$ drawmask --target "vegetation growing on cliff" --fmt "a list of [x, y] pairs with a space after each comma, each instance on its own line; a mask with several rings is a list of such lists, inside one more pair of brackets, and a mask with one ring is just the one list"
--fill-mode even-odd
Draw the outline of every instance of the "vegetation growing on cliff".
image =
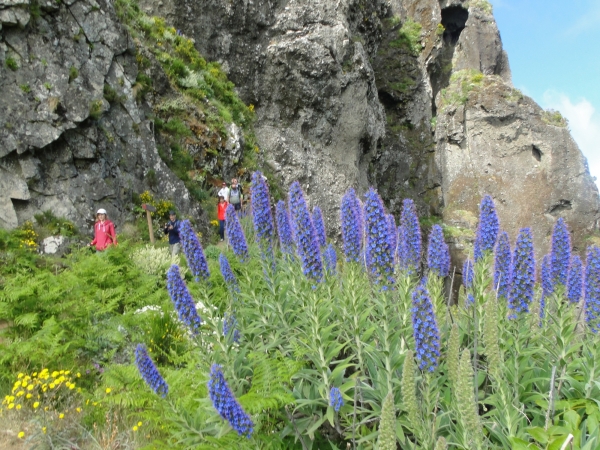
[[420, 23], [416, 22], [409, 18], [404, 22], [402, 26], [398, 31], [398, 38], [390, 42], [390, 47], [396, 47], [405, 48], [409, 50], [413, 56], [418, 56], [420, 53], [423, 47], [421, 43], [421, 38], [422, 26]]
[[[140, 70], [134, 90], [141, 99], [154, 89], [152, 75], [152, 58], [158, 62], [169, 79], [171, 87], [179, 96], [175, 98], [153, 97], [155, 131], [161, 135], [164, 142], [158, 142], [159, 152], [167, 164], [185, 184], [196, 200], [204, 201], [209, 197], [210, 179], [222, 177], [224, 157], [224, 148], [230, 133], [227, 128], [234, 123], [242, 129], [242, 158], [234, 161], [240, 168], [238, 175], [242, 175], [255, 167], [255, 155], [256, 145], [252, 127], [254, 116], [253, 106], [247, 107], [235, 92], [234, 86], [216, 62], [207, 62], [195, 49], [193, 40], [183, 35], [176, 29], [167, 25], [163, 18], [148, 16], [141, 11], [135, 0], [117, 0], [115, 6], [118, 15], [135, 39], [138, 47], [137, 59]], [[110, 92], [105, 92], [105, 97], [110, 97]]]
[[441, 91], [441, 102], [440, 107], [442, 110], [454, 106], [465, 105], [471, 92], [475, 89], [480, 87], [484, 80], [484, 76], [481, 72], [471, 69], [463, 69], [452, 74], [450, 78], [450, 82], [449, 86]]
[[558, 127], [563, 127], [563, 128], [568, 126], [568, 122], [566, 118], [564, 118], [560, 112], [555, 110], [549, 109], [551, 110], [546, 110], [542, 111], [541, 116], [542, 121], [550, 125]]

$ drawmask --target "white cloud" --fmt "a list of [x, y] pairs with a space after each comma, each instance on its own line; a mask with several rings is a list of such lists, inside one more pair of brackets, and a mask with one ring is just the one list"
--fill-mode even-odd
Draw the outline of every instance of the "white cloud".
[[543, 107], [560, 111], [562, 115], [568, 119], [569, 123], [569, 128], [574, 139], [583, 153], [587, 158], [591, 175], [596, 177], [596, 183], [600, 188], [600, 115], [589, 101], [584, 98], [574, 102], [565, 94], [552, 90], [548, 90], [543, 95], [542, 103]]

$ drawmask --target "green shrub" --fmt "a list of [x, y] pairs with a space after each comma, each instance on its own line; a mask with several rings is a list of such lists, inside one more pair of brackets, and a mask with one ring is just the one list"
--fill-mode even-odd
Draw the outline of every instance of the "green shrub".
[[408, 19], [398, 31], [398, 38], [390, 43], [390, 47], [406, 48], [414, 56], [418, 56], [422, 49], [421, 38], [422, 27], [420, 23], [412, 21], [412, 19]]
[[568, 126], [568, 120], [564, 117], [562, 115], [559, 111], [550, 109], [542, 111], [541, 116], [542, 121], [550, 125], [558, 127], [563, 127], [563, 128]]
[[463, 105], [467, 102], [470, 92], [481, 86], [484, 80], [484, 76], [481, 72], [471, 69], [464, 69], [452, 74], [449, 86], [441, 92], [441, 98], [442, 108], [453, 106]]

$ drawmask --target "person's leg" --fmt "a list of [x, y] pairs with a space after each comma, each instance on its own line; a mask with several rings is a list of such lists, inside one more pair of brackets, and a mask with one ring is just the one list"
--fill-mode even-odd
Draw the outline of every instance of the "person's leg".
[[236, 203], [238, 204], [234, 204], [234, 208], [236, 211], [240, 211], [241, 209], [241, 203]]
[[224, 239], [225, 224], [225, 220], [219, 220], [219, 232], [221, 241], [225, 240]]

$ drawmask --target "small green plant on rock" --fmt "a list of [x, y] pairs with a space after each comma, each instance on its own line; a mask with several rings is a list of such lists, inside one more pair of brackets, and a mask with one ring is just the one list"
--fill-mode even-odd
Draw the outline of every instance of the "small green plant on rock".
[[436, 34], [437, 36], [441, 36], [444, 34], [445, 30], [445, 28], [443, 24], [439, 23], [436, 28]]
[[15, 58], [11, 57], [7, 57], [5, 62], [6, 66], [10, 69], [14, 71], [16, 71], [19, 67], [19, 66]]
[[89, 116], [94, 120], [98, 120], [102, 114], [102, 110], [103, 104], [102, 100], [96, 100], [91, 102], [89, 110]]
[[27, 94], [31, 92], [31, 88], [30, 88], [29, 84], [22, 84], [21, 86], [20, 84], [20, 89], [25, 93]]
[[48, 82], [46, 82], [45, 81], [44, 86], [47, 90], [51, 90], [52, 89], [52, 85]]
[[78, 69], [74, 66], [72, 66], [69, 71], [69, 83], [70, 83], [78, 77], [79, 73], [78, 74]]

